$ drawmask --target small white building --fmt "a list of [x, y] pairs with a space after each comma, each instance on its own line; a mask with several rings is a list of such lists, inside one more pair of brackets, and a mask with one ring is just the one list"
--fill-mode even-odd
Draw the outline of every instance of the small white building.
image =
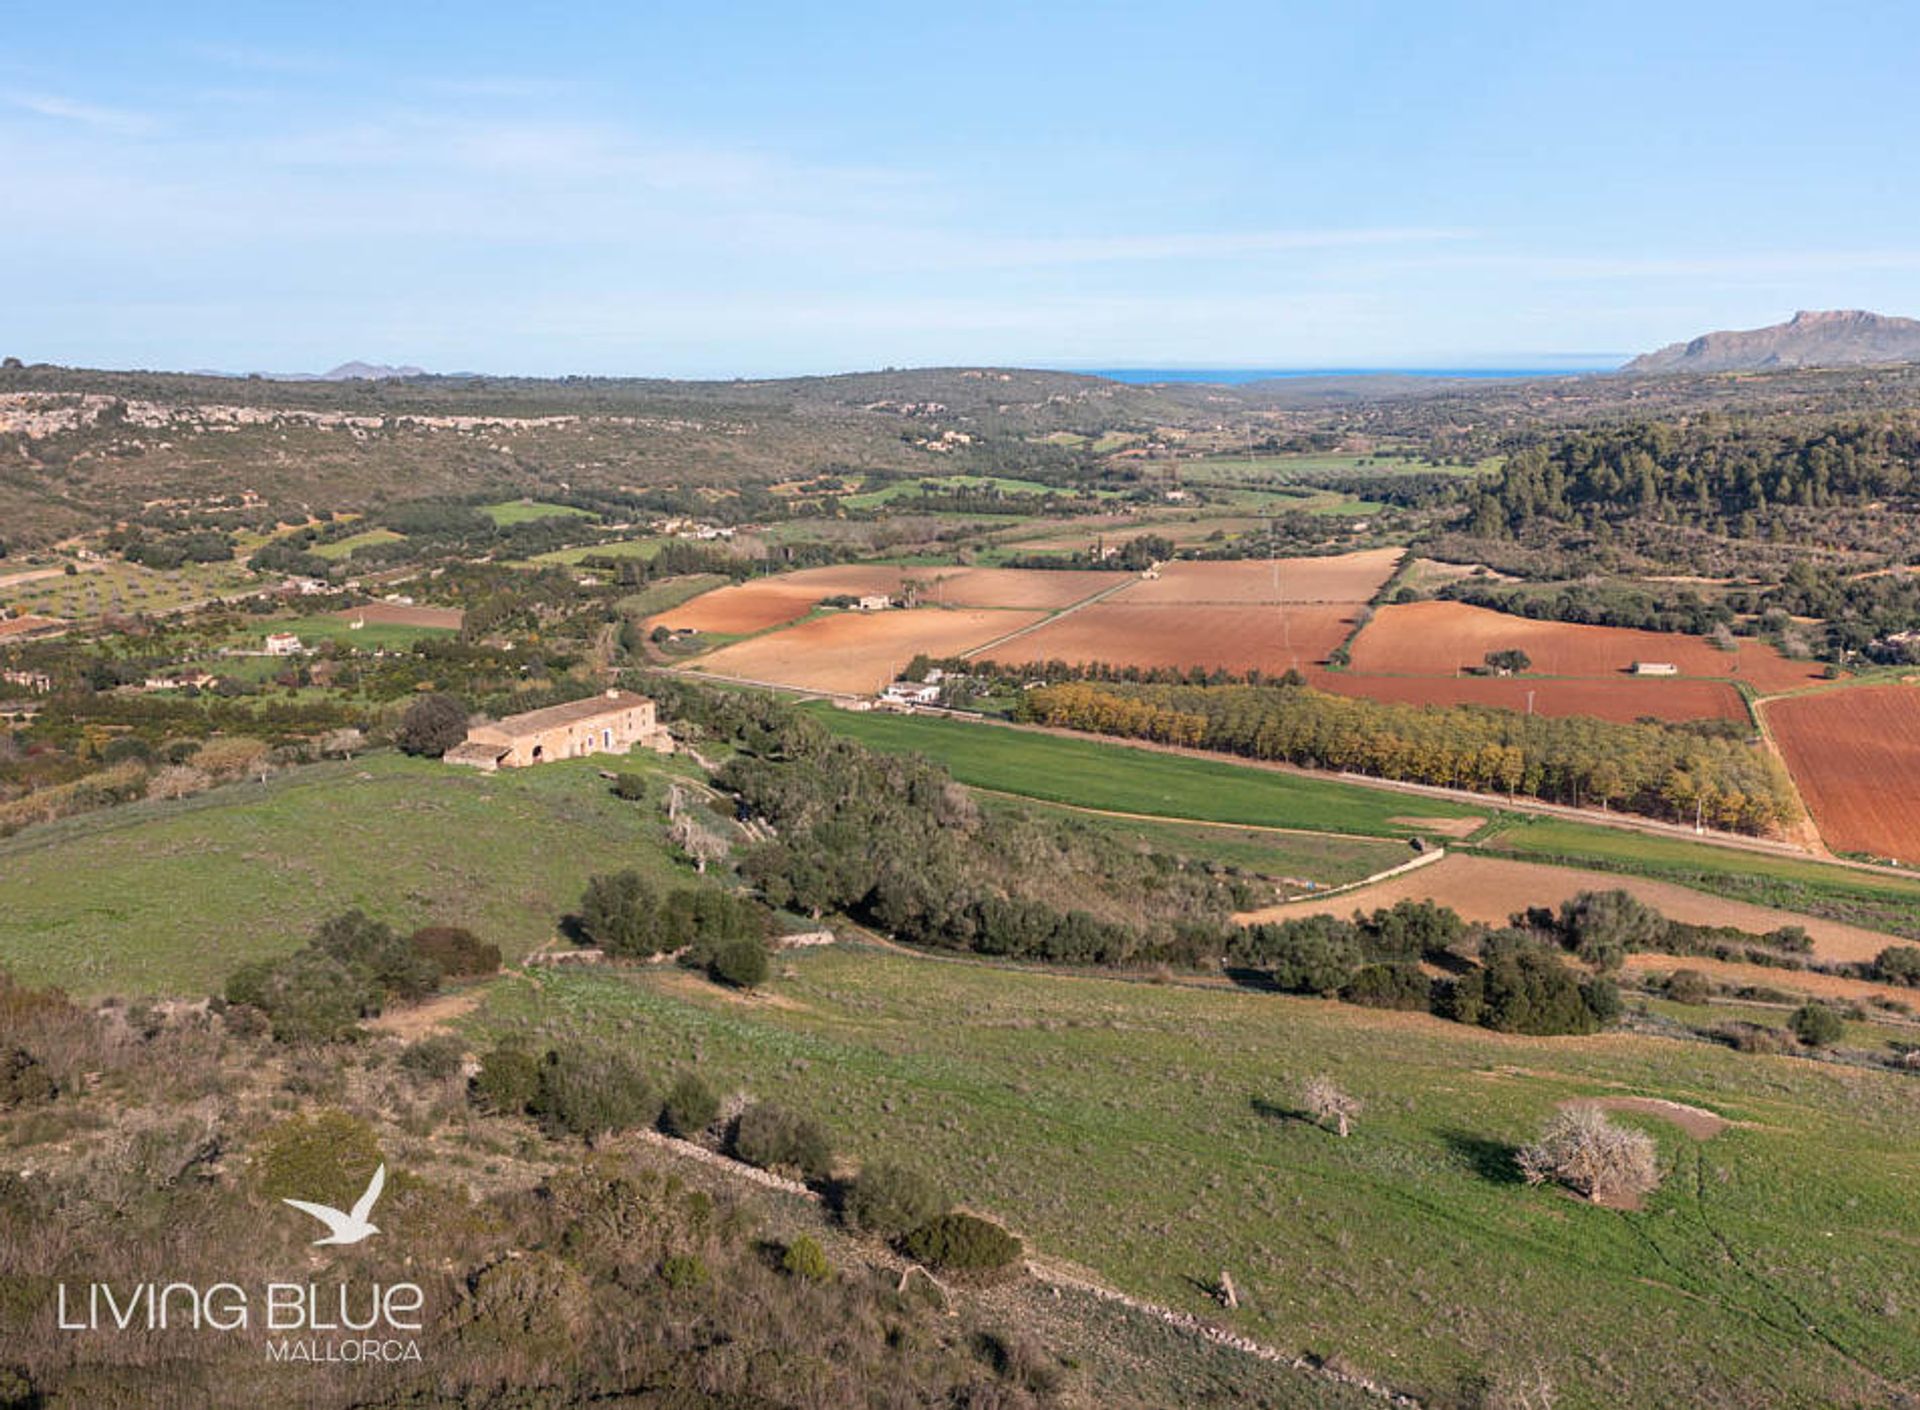
[[861, 595], [856, 602], [858, 610], [866, 612], [882, 611], [890, 609], [893, 604], [891, 597], [883, 594]]
[[882, 699], [889, 703], [907, 705], [933, 705], [938, 703], [941, 691], [938, 683], [925, 683], [909, 681], [895, 681], [883, 690]]
[[304, 647], [299, 637], [291, 633], [275, 633], [267, 635], [265, 643], [266, 654], [270, 656], [285, 657], [302, 654]]
[[1669, 677], [1678, 675], [1677, 664], [1667, 662], [1635, 661], [1631, 668], [1632, 674], [1639, 676]]

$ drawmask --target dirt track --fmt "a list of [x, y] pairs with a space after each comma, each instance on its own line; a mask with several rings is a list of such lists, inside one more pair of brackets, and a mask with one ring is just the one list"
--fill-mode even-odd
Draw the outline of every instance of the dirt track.
[[1403, 899], [1429, 899], [1453, 909], [1468, 920], [1497, 925], [1532, 905], [1555, 907], [1580, 891], [1626, 890], [1672, 919], [1694, 924], [1732, 926], [1759, 934], [1787, 925], [1801, 925], [1813, 938], [1817, 958], [1840, 961], [1870, 960], [1895, 939], [1886, 935], [1846, 924], [1707, 895], [1676, 884], [1617, 874], [1457, 853], [1435, 865], [1327, 900], [1305, 899], [1244, 914], [1238, 918], [1247, 923], [1319, 914], [1341, 915], [1390, 906]]

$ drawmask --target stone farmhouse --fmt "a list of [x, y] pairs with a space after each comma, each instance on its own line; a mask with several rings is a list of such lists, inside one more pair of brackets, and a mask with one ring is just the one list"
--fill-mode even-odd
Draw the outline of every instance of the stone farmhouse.
[[670, 734], [657, 721], [657, 706], [650, 698], [624, 690], [607, 690], [603, 695], [545, 708], [471, 727], [465, 740], [442, 756], [445, 761], [492, 771], [599, 753], [624, 754], [637, 743], [666, 754], [674, 748]]

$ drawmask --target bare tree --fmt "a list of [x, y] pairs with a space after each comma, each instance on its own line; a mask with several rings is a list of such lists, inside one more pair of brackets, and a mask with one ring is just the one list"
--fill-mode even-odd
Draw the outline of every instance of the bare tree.
[[722, 860], [730, 854], [730, 844], [726, 838], [700, 825], [690, 815], [679, 818], [670, 830], [670, 839], [695, 863], [697, 872], [704, 873], [709, 863]]
[[1559, 1110], [1546, 1126], [1539, 1140], [1522, 1148], [1515, 1156], [1520, 1171], [1531, 1185], [1554, 1180], [1598, 1203], [1640, 1197], [1656, 1188], [1660, 1179], [1656, 1145], [1647, 1134], [1612, 1123], [1598, 1105], [1582, 1103]]
[[1302, 1101], [1306, 1110], [1315, 1121], [1323, 1125], [1332, 1124], [1343, 1139], [1350, 1134], [1350, 1124], [1362, 1108], [1362, 1102], [1344, 1092], [1329, 1076], [1319, 1075], [1306, 1080], [1302, 1087]]

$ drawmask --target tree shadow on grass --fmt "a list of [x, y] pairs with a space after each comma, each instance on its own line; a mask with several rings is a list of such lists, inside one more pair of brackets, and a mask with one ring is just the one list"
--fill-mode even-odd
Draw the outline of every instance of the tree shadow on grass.
[[1256, 1095], [1250, 1098], [1250, 1106], [1256, 1115], [1278, 1124], [1284, 1125], [1296, 1122], [1311, 1126], [1318, 1125], [1307, 1111], [1301, 1108], [1274, 1102]]
[[562, 936], [574, 944], [583, 948], [592, 946], [594, 942], [585, 930], [582, 917], [577, 914], [569, 913], [561, 917], [557, 923], [557, 928]]
[[1515, 1161], [1516, 1148], [1507, 1143], [1462, 1130], [1442, 1130], [1437, 1133], [1455, 1158], [1484, 1180], [1498, 1185], [1515, 1185], [1523, 1183], [1524, 1179]]
[[1281, 992], [1269, 972], [1242, 966], [1227, 965], [1222, 968], [1226, 978], [1237, 986], [1259, 992], [1274, 993]]

